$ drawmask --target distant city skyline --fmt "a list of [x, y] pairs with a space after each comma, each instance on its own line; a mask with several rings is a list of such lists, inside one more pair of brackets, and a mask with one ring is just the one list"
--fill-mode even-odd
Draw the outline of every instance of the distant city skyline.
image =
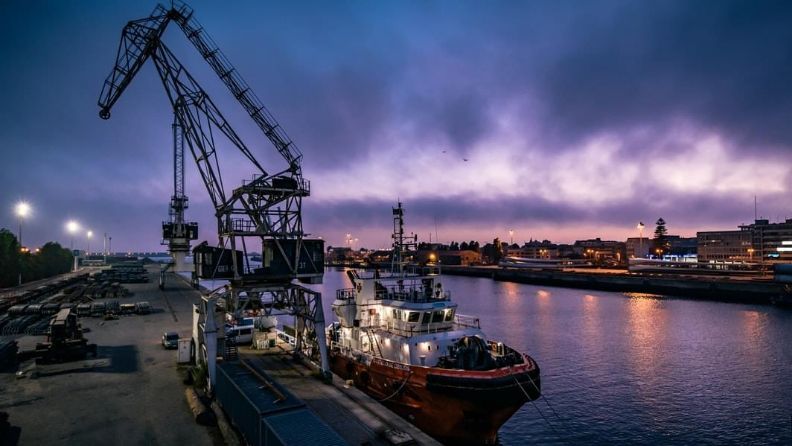
[[[286, 3], [236, 2], [230, 5], [195, 0], [190, 3], [202, 24], [304, 153], [304, 176], [311, 181], [312, 196], [304, 201], [305, 230], [335, 246], [344, 246], [346, 233], [353, 233], [357, 247], [389, 247], [390, 209], [400, 198], [406, 209], [407, 230], [442, 242], [508, 240], [548, 239], [561, 244], [594, 237], [617, 240], [638, 236], [637, 222], [645, 222], [644, 237], [651, 237], [657, 217], [665, 218], [670, 233], [693, 237], [696, 231], [733, 229], [754, 219], [754, 197], [758, 197], [758, 216], [777, 221], [792, 216], [792, 91], [787, 87], [792, 70], [792, 5], [787, 2], [512, 2]], [[153, 66], [145, 66], [106, 122], [99, 119], [96, 101], [103, 81], [113, 64], [121, 29], [127, 21], [147, 16], [157, 2], [26, 2], [14, 0], [0, 3], [0, 46], [5, 62], [0, 69], [0, 167], [0, 226], [17, 233], [16, 202], [30, 202], [32, 214], [24, 219], [24, 243], [34, 247], [52, 239], [69, 247], [65, 223], [73, 219], [94, 232], [91, 247], [101, 246], [103, 233], [112, 234], [114, 251], [160, 251], [161, 227], [171, 193], [171, 112]], [[269, 170], [283, 168], [272, 146], [260, 135], [183, 35], [174, 27], [163, 38], [196, 77]], [[200, 222], [200, 240], [216, 241], [214, 213], [193, 163], [187, 166], [188, 219]], [[224, 180], [228, 189], [236, 186], [251, 173], [235, 154], [223, 154], [220, 161], [234, 167]], [[75, 248], [87, 248], [87, 240], [75, 238]]]

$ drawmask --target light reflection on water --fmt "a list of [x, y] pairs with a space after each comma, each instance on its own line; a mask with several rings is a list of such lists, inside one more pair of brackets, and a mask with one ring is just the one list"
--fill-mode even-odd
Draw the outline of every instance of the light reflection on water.
[[[792, 384], [792, 311], [773, 307], [665, 298], [657, 295], [612, 293], [525, 285], [480, 278], [445, 276], [443, 282], [458, 304], [460, 313], [478, 316], [486, 334], [532, 355], [541, 366], [543, 390], [561, 419], [557, 419], [542, 400], [536, 404], [553, 423], [554, 428], [545, 423], [533, 405], [527, 403], [499, 431], [503, 445], [540, 444], [792, 444]], [[344, 273], [328, 268], [324, 285], [312, 287], [322, 292], [326, 318], [332, 317], [329, 308], [337, 289], [348, 285]]]

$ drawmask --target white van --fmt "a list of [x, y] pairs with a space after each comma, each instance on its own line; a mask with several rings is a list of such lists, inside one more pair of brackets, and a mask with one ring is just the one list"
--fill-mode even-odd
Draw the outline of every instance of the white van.
[[249, 325], [239, 325], [233, 326], [227, 325], [225, 333], [227, 338], [233, 337], [237, 345], [242, 344], [248, 344], [252, 343], [253, 339], [254, 326], [252, 323]]

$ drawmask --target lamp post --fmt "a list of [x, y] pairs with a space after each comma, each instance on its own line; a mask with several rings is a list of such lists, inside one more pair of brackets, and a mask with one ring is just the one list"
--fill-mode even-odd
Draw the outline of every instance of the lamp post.
[[639, 251], [643, 257], [642, 246], [643, 230], [645, 226], [642, 221], [638, 223], [637, 228], [639, 231]]
[[[20, 251], [23, 251], [22, 234], [22, 225], [23, 219], [27, 217], [30, 214], [31, 208], [29, 204], [23, 201], [20, 202], [15, 205], [15, 213], [18, 219], [18, 240], [20, 247]], [[18, 284], [21, 285], [22, 283], [22, 273], [20, 268], [18, 279]]]
[[86, 251], [87, 255], [90, 255], [90, 242], [93, 235], [93, 232], [90, 230], [89, 229], [86, 233], [87, 243], [87, 247]]
[[514, 242], [513, 241], [514, 230], [512, 229], [509, 230], [510, 240], [510, 246], [513, 245]]
[[70, 248], [73, 252], [74, 248], [74, 235], [79, 231], [80, 227], [79, 223], [73, 220], [71, 220], [66, 223], [66, 229], [67, 231], [70, 235]]
[[74, 235], [79, 231], [80, 227], [79, 223], [73, 220], [71, 220], [66, 223], [66, 229], [70, 236], [70, 249], [72, 253], [74, 259], [73, 264], [73, 271], [76, 271], [78, 266], [78, 256], [74, 255]]

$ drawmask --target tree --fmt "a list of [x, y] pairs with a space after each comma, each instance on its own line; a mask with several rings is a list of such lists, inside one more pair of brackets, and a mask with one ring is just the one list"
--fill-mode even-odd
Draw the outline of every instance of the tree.
[[4, 228], [0, 230], [0, 287], [8, 287], [17, 285], [20, 269], [20, 246], [16, 237], [12, 232]]
[[7, 229], [0, 229], [0, 288], [18, 285], [19, 275], [21, 271], [23, 281], [27, 282], [49, 277], [70, 271], [72, 266], [73, 258], [70, 251], [53, 242], [46, 243], [35, 253], [23, 253], [15, 235]]
[[503, 257], [504, 251], [503, 246], [499, 238], [494, 238], [493, 243], [495, 250], [493, 258], [493, 263], [498, 263], [501, 259]]

